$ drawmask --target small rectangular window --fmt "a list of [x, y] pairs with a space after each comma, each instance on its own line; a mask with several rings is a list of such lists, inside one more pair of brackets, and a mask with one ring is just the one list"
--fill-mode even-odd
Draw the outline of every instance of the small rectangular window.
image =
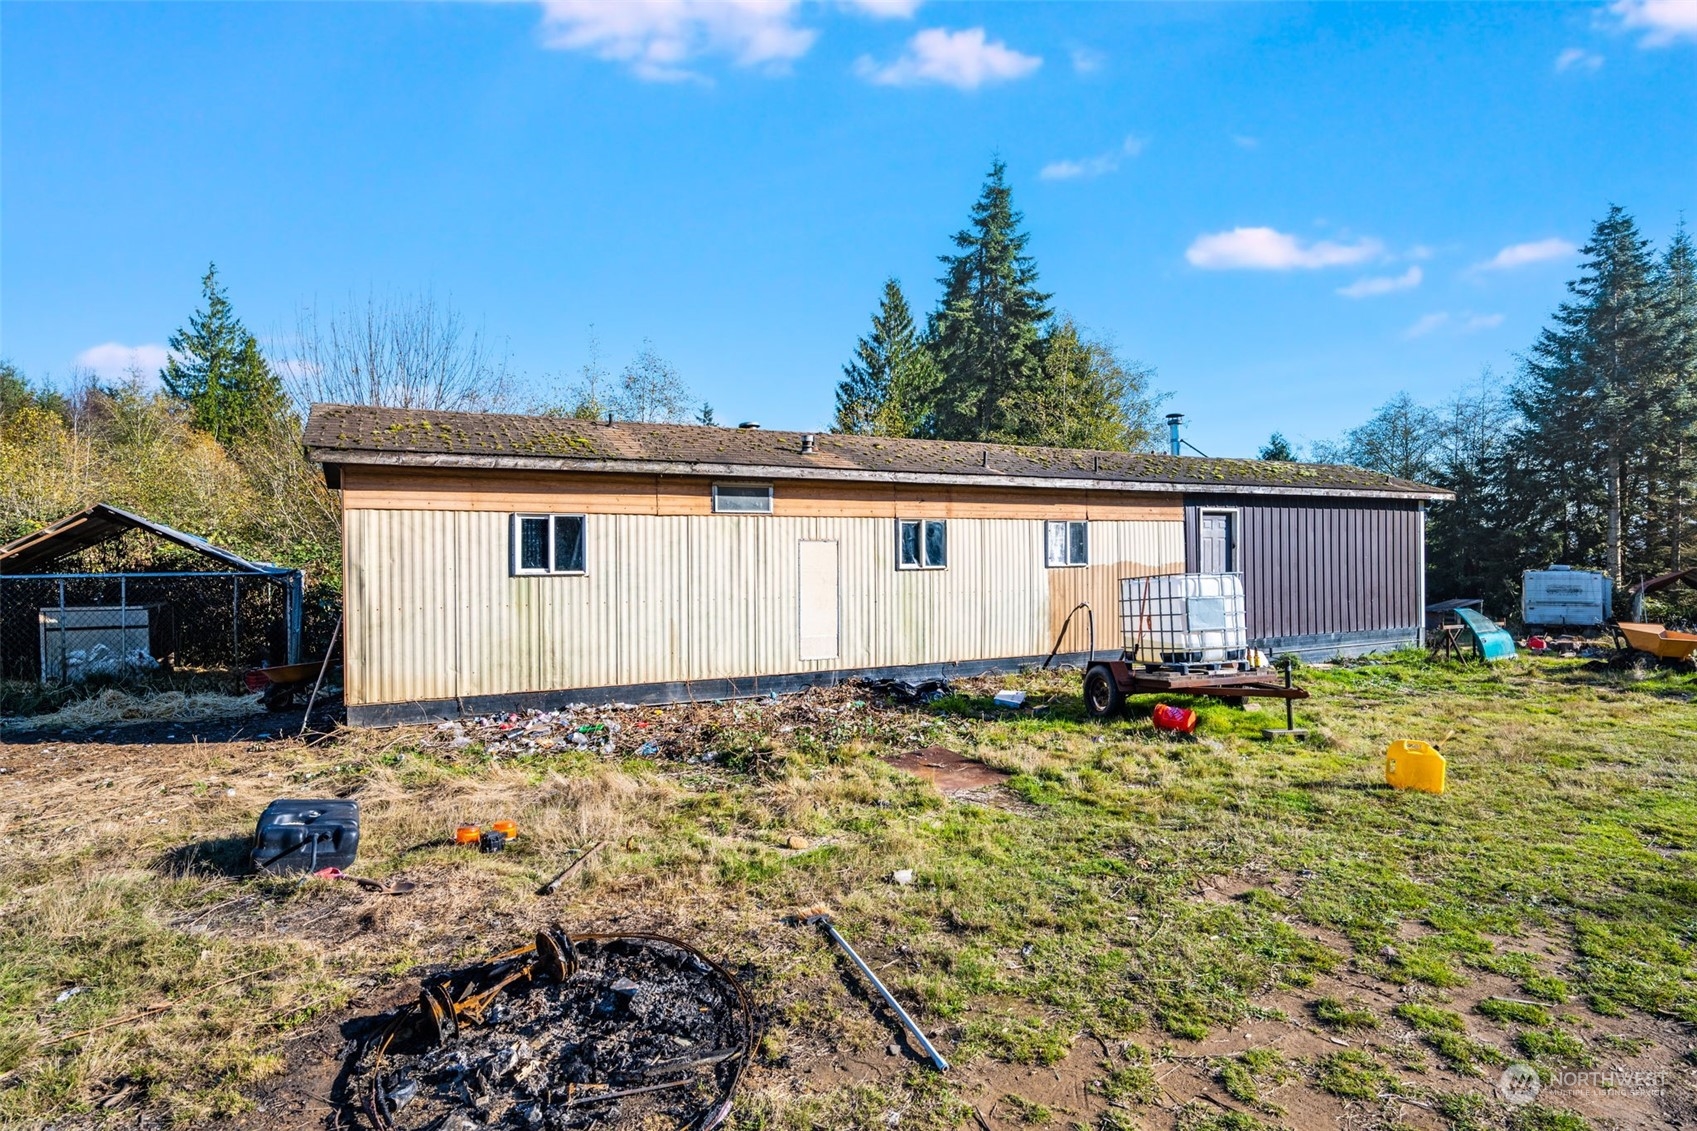
[[718, 513], [748, 513], [771, 514], [773, 509], [773, 490], [772, 485], [714, 484], [712, 488], [713, 500], [713, 512]]
[[1088, 564], [1088, 523], [1084, 521], [1054, 521], [1045, 523], [1045, 563], [1050, 567], [1082, 566]]
[[513, 573], [522, 575], [581, 574], [586, 571], [585, 534], [586, 518], [581, 515], [513, 515]]
[[898, 520], [898, 569], [945, 569], [947, 562], [947, 539], [946, 522], [942, 520]]

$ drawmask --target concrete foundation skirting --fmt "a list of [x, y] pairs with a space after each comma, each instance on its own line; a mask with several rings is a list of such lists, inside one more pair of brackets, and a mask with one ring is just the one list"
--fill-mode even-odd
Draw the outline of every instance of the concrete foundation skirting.
[[1266, 638], [1251, 640], [1251, 645], [1273, 657], [1292, 653], [1304, 661], [1315, 662], [1419, 646], [1422, 642], [1422, 630], [1417, 627], [1401, 628], [1348, 633], [1335, 633]]
[[[758, 697], [832, 686], [858, 679], [915, 679], [958, 678], [1041, 666], [1045, 656], [1026, 656], [919, 665], [831, 670], [738, 678], [640, 684], [474, 696], [413, 702], [348, 705], [348, 720], [351, 725], [378, 727], [434, 722], [466, 715], [489, 715], [530, 710], [555, 710], [570, 706], [623, 704], [652, 705]], [[1081, 667], [1088, 658], [1087, 652], [1057, 655], [1052, 666]], [[1107, 659], [1116, 653], [1104, 650], [1097, 655]]]

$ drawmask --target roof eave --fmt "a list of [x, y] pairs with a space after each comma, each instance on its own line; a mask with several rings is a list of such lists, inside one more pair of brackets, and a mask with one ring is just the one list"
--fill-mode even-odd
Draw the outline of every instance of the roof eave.
[[1224, 492], [1248, 495], [1373, 498], [1448, 502], [1453, 494], [1434, 490], [1388, 489], [1342, 485], [1286, 485], [1233, 483], [1228, 481], [1193, 482], [1004, 474], [991, 470], [963, 474], [887, 471], [835, 467], [813, 468], [792, 466], [622, 459], [595, 459], [412, 452], [379, 452], [333, 448], [311, 448], [308, 454], [327, 469], [343, 466], [415, 467], [479, 470], [536, 470], [761, 479], [791, 479], [932, 485], [1122, 491], [1176, 494]]

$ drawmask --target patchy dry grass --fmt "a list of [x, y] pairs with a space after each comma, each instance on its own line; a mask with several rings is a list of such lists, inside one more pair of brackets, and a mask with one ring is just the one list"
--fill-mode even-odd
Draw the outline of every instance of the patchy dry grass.
[[[1197, 738], [1155, 733], [1140, 702], [1127, 722], [1084, 720], [1073, 675], [1018, 675], [1041, 712], [995, 712], [986, 680], [923, 710], [880, 707], [851, 690], [778, 701], [628, 713], [614, 753], [552, 748], [517, 754], [447, 746], [433, 730], [349, 733], [316, 748], [285, 742], [191, 746], [8, 745], [1, 753], [0, 911], [0, 1120], [186, 1123], [271, 1103], [255, 1124], [321, 1126], [323, 1105], [286, 1123], [275, 1106], [279, 1079], [301, 1077], [311, 1046], [340, 1044], [328, 1020], [403, 997], [422, 967], [491, 953], [549, 921], [684, 932], [746, 972], [767, 1028], [738, 1116], [739, 1128], [845, 1128], [965, 1126], [1002, 1096], [997, 1126], [1228, 1127], [1328, 1125], [1350, 1103], [1390, 1126], [1405, 1099], [1449, 1128], [1580, 1127], [1558, 1087], [1517, 1113], [1496, 1102], [1496, 1066], [1523, 1059], [1543, 1070], [1656, 1062], [1690, 1086], [1684, 1055], [1696, 1020], [1697, 711], [1690, 677], [1595, 673], [1558, 661], [1460, 670], [1403, 658], [1306, 671], [1305, 744], [1266, 744], [1267, 713], [1204, 704]], [[256, 813], [272, 796], [356, 795], [366, 815], [359, 873], [414, 879], [413, 896], [370, 896], [349, 884], [247, 880], [235, 876]], [[894, 1036], [815, 934], [783, 923], [786, 913], [821, 900], [964, 1070], [946, 1079], [883, 1052]], [[1012, 773], [1001, 803], [955, 803], [875, 757], [935, 743]], [[1383, 788], [1382, 748], [1396, 736], [1442, 741], [1452, 789], [1440, 797]], [[512, 852], [483, 857], [439, 843], [456, 822], [519, 821]], [[998, 1080], [1026, 1065], [1079, 1079], [1078, 1098], [1063, 1102]], [[533, 890], [587, 844], [608, 841], [556, 898]], [[634, 756], [644, 734], [678, 736], [661, 758]], [[1280, 1033], [1281, 1047], [1244, 1046], [1240, 1032]], [[916, 871], [911, 887], [887, 882], [898, 867]]]

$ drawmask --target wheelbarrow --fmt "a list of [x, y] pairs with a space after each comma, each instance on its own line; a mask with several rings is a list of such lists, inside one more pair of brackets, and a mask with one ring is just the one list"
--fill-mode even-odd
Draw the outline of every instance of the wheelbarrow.
[[1678, 661], [1688, 660], [1697, 649], [1697, 634], [1671, 631], [1660, 624], [1618, 622], [1615, 626], [1617, 641], [1624, 651], [1629, 649], [1647, 653], [1661, 660]]
[[309, 662], [254, 669], [244, 673], [244, 683], [249, 691], [262, 693], [262, 702], [268, 711], [284, 711], [291, 707], [296, 694], [309, 688], [321, 666], [320, 662]]

